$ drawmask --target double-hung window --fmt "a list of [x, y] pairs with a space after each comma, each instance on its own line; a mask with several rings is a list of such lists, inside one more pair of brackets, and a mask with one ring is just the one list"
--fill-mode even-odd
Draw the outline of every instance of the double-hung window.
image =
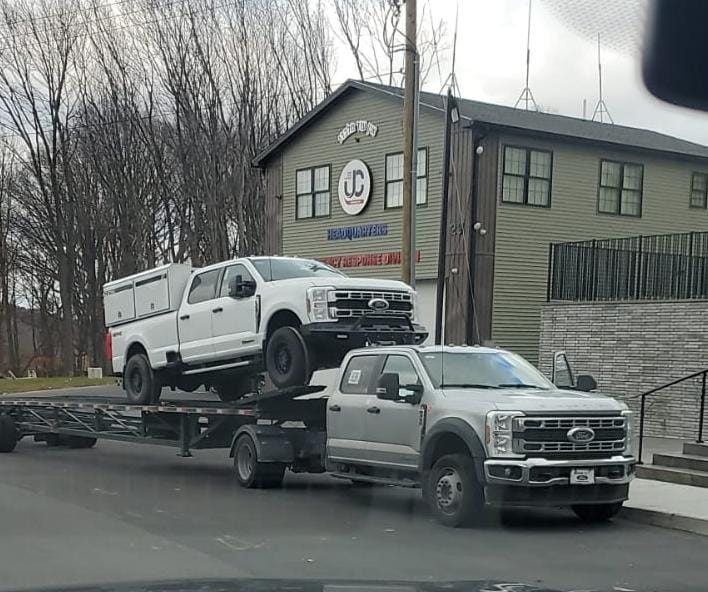
[[330, 166], [323, 166], [319, 167], [298, 170], [296, 173], [296, 218], [300, 219], [329, 216], [330, 212]]

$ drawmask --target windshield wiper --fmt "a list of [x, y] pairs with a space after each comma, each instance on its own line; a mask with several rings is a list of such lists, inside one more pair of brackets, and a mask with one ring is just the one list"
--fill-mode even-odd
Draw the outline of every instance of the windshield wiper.
[[444, 383], [440, 385], [440, 388], [472, 388], [489, 389], [493, 389], [500, 388], [499, 386], [487, 384], [467, 383]]
[[534, 384], [520, 383], [503, 383], [495, 386], [498, 388], [530, 388], [544, 390], [548, 390], [547, 387], [539, 385]]

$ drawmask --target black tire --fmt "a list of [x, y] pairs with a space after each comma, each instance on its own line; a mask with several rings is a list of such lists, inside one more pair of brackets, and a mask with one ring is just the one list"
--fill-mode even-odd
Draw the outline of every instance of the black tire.
[[0, 453], [7, 453], [11, 452], [15, 449], [19, 436], [15, 421], [10, 415], [0, 415]]
[[234, 467], [237, 480], [242, 487], [249, 488], [270, 488], [279, 486], [283, 480], [286, 466], [282, 463], [266, 463], [258, 461], [257, 449], [250, 435], [244, 434], [238, 438], [234, 451]]
[[252, 385], [252, 381], [246, 378], [233, 377], [232, 381], [225, 381], [214, 384], [214, 388], [220, 400], [224, 402], [231, 402], [236, 401], [253, 391]]
[[312, 373], [307, 347], [302, 337], [297, 329], [293, 327], [281, 327], [272, 334], [266, 346], [266, 368], [269, 376], [275, 387], [280, 388], [307, 385], [310, 380]]
[[583, 521], [589, 523], [595, 523], [608, 521], [617, 515], [623, 506], [623, 502], [613, 502], [615, 503], [598, 504], [576, 505], [571, 506], [574, 513]]
[[96, 445], [97, 439], [92, 437], [72, 436], [66, 436], [66, 443], [69, 448], [78, 449], [86, 449], [94, 447]]
[[126, 365], [123, 377], [123, 382], [129, 404], [144, 405], [148, 405], [158, 403], [161, 392], [161, 385], [158, 377], [151, 367], [148, 358], [143, 354], [134, 354], [129, 359]]
[[424, 491], [424, 495], [433, 515], [443, 525], [453, 527], [468, 526], [478, 521], [482, 516], [484, 505], [483, 487], [477, 481], [474, 462], [472, 458], [464, 454], [451, 454], [443, 456], [436, 461], [427, 478]]

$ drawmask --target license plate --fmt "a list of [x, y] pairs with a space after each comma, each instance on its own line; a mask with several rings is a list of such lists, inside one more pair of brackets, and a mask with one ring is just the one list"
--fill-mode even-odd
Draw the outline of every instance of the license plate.
[[575, 468], [571, 469], [570, 476], [570, 484], [583, 485], [587, 485], [594, 484], [595, 480], [594, 472], [594, 468]]

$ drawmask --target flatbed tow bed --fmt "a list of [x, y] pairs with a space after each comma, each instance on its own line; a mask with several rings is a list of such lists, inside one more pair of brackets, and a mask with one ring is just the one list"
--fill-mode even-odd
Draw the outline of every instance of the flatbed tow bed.
[[11, 452], [20, 439], [31, 436], [50, 445], [67, 445], [74, 448], [90, 448], [100, 439], [178, 447], [180, 457], [190, 457], [192, 449], [230, 448], [233, 456], [233, 447], [239, 435], [247, 431], [254, 439], [269, 427], [279, 429], [285, 422], [300, 422], [306, 425], [306, 429], [291, 428], [300, 432], [324, 432], [326, 398], [299, 399], [295, 398], [324, 391], [324, 386], [294, 388], [256, 394], [231, 403], [202, 400], [161, 401], [153, 405], [131, 405], [123, 399], [95, 396], [28, 396], [0, 398], [0, 452]]

